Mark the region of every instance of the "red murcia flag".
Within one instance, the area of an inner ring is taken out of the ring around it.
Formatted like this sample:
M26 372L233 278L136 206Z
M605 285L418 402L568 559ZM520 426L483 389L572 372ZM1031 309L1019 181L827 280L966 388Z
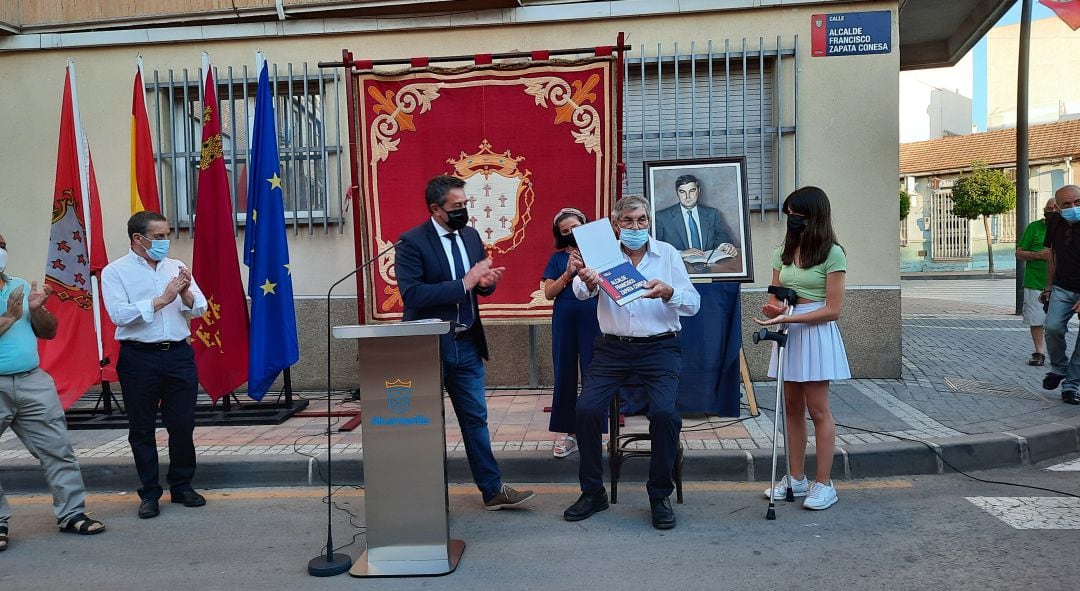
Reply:
M1040 4L1049 8L1074 31L1080 28L1080 0L1040 0Z
M248 310L240 273L234 230L233 216L222 146L222 134L212 70L207 67L202 114L202 138L196 207L194 248L192 272L196 282L207 298L208 308L202 317L193 321L191 330L200 384L215 401L247 382L249 349L248 336Z
M78 118L73 71L69 65L63 94L49 247L45 270L45 282L55 293L46 305L59 321L55 339L39 341L40 366L55 380L63 408L67 409L92 386L103 381L116 381L115 363L118 356L118 345L115 339L115 326L101 309L98 276L108 262L101 230L99 199L90 151L81 134L81 124Z

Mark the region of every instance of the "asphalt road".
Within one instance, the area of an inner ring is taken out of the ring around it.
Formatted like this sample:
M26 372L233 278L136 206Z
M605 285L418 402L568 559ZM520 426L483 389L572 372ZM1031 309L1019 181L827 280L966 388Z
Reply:
M163 504L161 517L143 521L134 516L137 503L131 494L92 494L89 508L108 524L108 532L90 538L55 532L48 496L10 495L14 513L11 547L0 555L0 589L7 591L71 589L89 590L164 589L389 589L707 589L922 590L1005 589L1076 590L1080 579L1080 500L1058 497L1050 502L1064 506L1048 510L1052 523L1040 525L1038 511L1011 525L964 497L1055 497L1049 493L974 482L956 474L905 479L840 482L840 502L827 512L812 512L781 502L777 521L766 521L762 484L687 482L686 504L676 507L680 526L669 532L654 531L648 523L648 505L641 485L623 484L620 504L581 523L564 523L560 512L577 497L574 486L543 484L529 511L485 513L471 487L461 485L451 488L451 533L469 544L457 572L446 577L362 580L344 575L324 580L306 576L307 561L321 552L326 514L320 491L311 489L234 489L207 491L208 506L195 509ZM1080 472L1048 472L1041 466L980 473L985 478L1024 482L1080 494ZM348 543L354 531L345 512L335 511L336 544ZM361 493L344 490L335 501L363 518ZM355 557L364 538L343 551ZM1014 525L1052 527L1074 529L1017 529Z

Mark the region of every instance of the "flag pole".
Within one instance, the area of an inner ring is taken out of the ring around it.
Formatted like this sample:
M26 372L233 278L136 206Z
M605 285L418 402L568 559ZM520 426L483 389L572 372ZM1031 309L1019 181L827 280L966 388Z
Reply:
M1017 236L1021 236L1029 221L1029 201L1030 197L1028 160L1029 156L1028 101L1030 39L1032 11L1032 0L1021 0L1021 18L1019 36L1017 88L1016 137L1016 160L1015 164L1016 194L1016 212ZM1025 262L1017 259L1015 283L1015 313L1019 315L1023 310Z
M86 140L82 126L77 91L75 64L73 60L68 60L68 69L71 85L73 120L79 166L79 178L83 219L85 245L89 261L93 260L92 246L93 242L91 234L92 230L91 218L89 176L90 165ZM97 275L91 268L90 276L95 340L100 368L106 365L101 334L102 329L101 314L100 288ZM108 382L101 380L102 388L102 398L104 411L109 415L112 411L111 403L112 395Z

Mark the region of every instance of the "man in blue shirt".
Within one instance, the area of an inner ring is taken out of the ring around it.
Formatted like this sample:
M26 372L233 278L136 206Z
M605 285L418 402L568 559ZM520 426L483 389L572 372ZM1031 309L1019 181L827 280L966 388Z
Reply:
M52 290L4 274L8 260L6 240L0 234L0 436L10 426L32 454L40 461L53 496L54 513L61 531L89 535L104 531L105 525L85 514L85 486L68 435L63 411L52 378L38 367L39 362L37 344L37 338L51 339L56 336L57 320L44 306ZM11 511L0 485L0 552L7 548Z

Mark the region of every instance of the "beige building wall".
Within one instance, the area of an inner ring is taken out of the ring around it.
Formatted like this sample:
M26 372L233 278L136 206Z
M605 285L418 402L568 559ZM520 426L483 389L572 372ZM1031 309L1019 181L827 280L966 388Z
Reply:
M0 226L11 248L10 272L33 280L42 278L54 175L58 116L66 60L76 61L82 119L95 161L109 253L114 259L127 251L124 223L128 215L130 97L135 54L141 52L147 70L198 70L201 52L206 50L217 68L253 66L255 50L262 50L271 62L310 63L340 58L342 48L352 49L358 58L372 59L614 44L618 32L625 31L631 44L654 54L657 44L704 47L709 41L773 39L798 37L798 144L785 137L783 159L789 165L798 156L798 184L823 186L832 199L835 225L849 256L849 299L844 322L853 369L862 376L898 377L900 372L899 255L895 238L897 222L890 214L895 208L898 149L897 121L899 56L895 1L808 4L637 18L613 18L567 22L309 36L239 41L204 41L0 53L0 95L10 107L0 122L0 134L10 140L0 143L0 205L5 214ZM321 387L325 332L320 323L326 312L321 300L330 282L354 267L352 212L341 236L334 227L329 234L289 236L301 324L302 361L294 377L301 387ZM882 55L812 58L809 49L812 13L852 11L892 10L893 52ZM744 289L744 334L750 334L749 316L758 311L763 295L752 290L769 284L771 250L782 241L784 225L772 212L764 222L751 215L756 283ZM493 327L493 337L506 339L506 357L496 353L489 370L493 383L520 384L528 382L528 328ZM536 335L541 384L550 364L544 326ZM335 322L355 322L353 298L334 304ZM190 262L191 240L177 240L171 255ZM762 346L755 349L746 341L755 374L763 373ZM784 107L785 126L793 120L794 106L787 88ZM349 366L350 348L335 347L339 365ZM785 194L794 188L796 179L787 171L780 182ZM537 261L536 268L509 270L539 276L545 261ZM353 296L355 284L346 281L335 294ZM337 386L347 387L348 373L336 375ZM793 60L785 59L784 68L792 73Z
M1080 31L1073 31L1062 21L1056 16L1032 22L1030 54L1029 107L1029 124L1053 122L1063 118L1074 118L1080 116L1080 45ZM987 35L987 104L988 130L1016 126L1017 75L1019 38L1019 24L992 28Z

